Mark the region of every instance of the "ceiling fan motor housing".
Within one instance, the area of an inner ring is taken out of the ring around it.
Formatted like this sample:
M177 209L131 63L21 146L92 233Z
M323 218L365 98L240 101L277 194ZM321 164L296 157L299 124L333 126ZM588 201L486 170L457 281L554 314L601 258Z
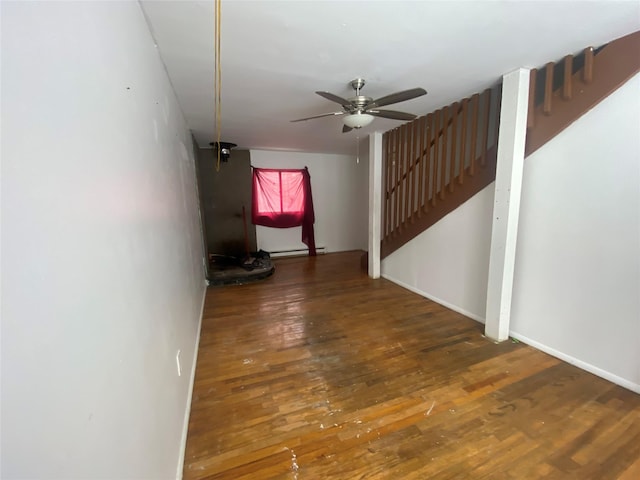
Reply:
M364 111L367 104L369 104L374 100L370 97L360 95L355 97L349 98L349 100L354 107L350 110L353 112L358 111Z
M356 96L348 99L351 104L351 108L346 110L350 113L363 113L366 108L367 104L371 103L373 100L372 98L360 94L360 89L363 88L366 82L363 78L357 78L353 80L348 84L356 91Z

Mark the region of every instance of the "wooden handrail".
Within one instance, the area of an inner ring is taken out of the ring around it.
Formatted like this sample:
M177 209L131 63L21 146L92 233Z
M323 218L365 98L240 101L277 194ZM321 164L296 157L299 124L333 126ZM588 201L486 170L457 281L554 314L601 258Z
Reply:
M401 235L389 235L385 241L381 243L381 258L384 258L405 244L435 223L490 184L495 178L495 164L497 156L497 149L494 144L487 153L487 168L479 168L477 174L473 177L469 177L465 184L464 188L458 188L452 193L447 196L447 201L442 202L437 202L436 206L432 206L429 210L429 215L422 216L419 221L406 225Z
M430 144L428 143L426 148L422 150L422 151L423 156L426 152L426 150L431 148L432 147L435 140L432 140ZM461 113L462 109L462 105L457 106L457 114ZM426 118L429 114L418 118L412 122L410 123L416 122L420 120L420 118ZM442 129L438 132L438 136L442 135L445 126L443 125ZM397 127L389 131L399 130L402 126L402 125L399 127ZM451 124L451 120L449 120L448 124L447 122L446 128L448 128ZM419 159L419 155L415 160L415 163L417 163ZM459 103L457 102L453 102L455 103L451 105L455 105Z
M442 136L445 129L452 125L453 116L452 114L446 124L439 128L435 138L431 138L431 140L426 142L426 147L421 149L422 155L426 155L429 150L433 147L435 142L440 139L438 137ZM471 97L468 97L459 102L454 102L450 107L456 106L456 112L455 110L456 119L459 114L463 112L464 107ZM405 180L406 176L403 175L402 177L398 177L394 185L387 193L393 193L398 184ZM427 133L431 130L428 126L429 122L427 117L433 114L427 114L427 115L419 117L415 120L409 123L418 122L421 118L425 118L427 125ZM400 130L403 126L408 124L404 124L399 127L397 127L389 131L389 133ZM413 162L413 164L417 164L421 156L417 156ZM465 117L463 117L463 130L465 127ZM489 91L492 89L486 89L485 92Z
M565 57L562 69L565 73L572 72L570 76L565 76L557 89L548 93L545 87L545 101L542 106L535 102L528 115L528 130L524 155L529 156L585 113L613 92L634 75L640 71L640 31L639 31L613 41L595 50L590 46L583 51L583 64L581 68L577 57L569 59ZM535 81L530 87L530 108L535 94ZM553 98L553 114L549 115L551 106Z
M482 95L478 94L454 103L399 127L385 134L385 161L386 183L383 216L384 220L382 246L391 248L401 242L438 216L452 208L451 198L461 199L493 176L485 171L495 171L495 156L486 150L495 151L495 147L489 147L489 137L491 117L491 92L488 88ZM465 185L460 181L465 176L469 176L469 180ZM477 130L482 122L482 132L478 135ZM476 146L485 151L478 154ZM498 117L498 109L493 114Z
M500 96L492 109L492 91L487 89L481 95L477 93L386 133L384 147L387 177L384 195L384 221L381 254L383 258L416 236L494 181L497 155L496 141L499 129ZM526 155L530 154L640 70L640 31L595 50L589 46L580 56L567 55L556 64L552 62L547 63L543 71L532 69L530 76L529 114L527 118L528 129ZM489 136L491 130L496 134ZM480 122L482 131L478 131Z

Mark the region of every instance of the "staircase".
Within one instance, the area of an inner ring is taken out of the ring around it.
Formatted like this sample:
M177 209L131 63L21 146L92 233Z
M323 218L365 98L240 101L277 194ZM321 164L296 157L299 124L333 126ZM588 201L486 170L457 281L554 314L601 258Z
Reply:
M596 50L591 47L585 49L580 56L566 55L562 61L557 63L551 62L546 64L544 68L531 70L527 137L525 151L525 156L530 155L622 85L640 70L640 31L615 40Z
M414 238L495 180L501 91L501 84L449 105L387 132L383 136L383 204L381 258L384 258ZM531 70L528 120L525 156L530 155L640 71L640 32L636 32L596 49L589 47L578 56L568 55L559 63L550 62L540 69Z

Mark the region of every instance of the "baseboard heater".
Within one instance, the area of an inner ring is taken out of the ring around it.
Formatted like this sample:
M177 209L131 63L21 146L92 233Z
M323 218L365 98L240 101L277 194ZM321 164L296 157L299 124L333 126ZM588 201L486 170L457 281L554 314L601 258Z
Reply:
M300 248L302 249L297 249L274 251L269 251L270 256L274 258L279 257L295 256L299 256L308 255L309 251L307 248ZM322 246L320 247L316 247L316 252L318 255L326 253L326 247Z

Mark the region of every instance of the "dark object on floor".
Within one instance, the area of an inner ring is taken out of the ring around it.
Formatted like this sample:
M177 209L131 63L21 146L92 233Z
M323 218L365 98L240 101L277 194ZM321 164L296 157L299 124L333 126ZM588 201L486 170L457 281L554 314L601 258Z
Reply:
M211 286L224 285L243 284L266 278L273 274L275 270L268 252L261 250L257 252L252 252L245 258L241 258L223 255L211 254L209 263L210 267L209 271L209 282Z

